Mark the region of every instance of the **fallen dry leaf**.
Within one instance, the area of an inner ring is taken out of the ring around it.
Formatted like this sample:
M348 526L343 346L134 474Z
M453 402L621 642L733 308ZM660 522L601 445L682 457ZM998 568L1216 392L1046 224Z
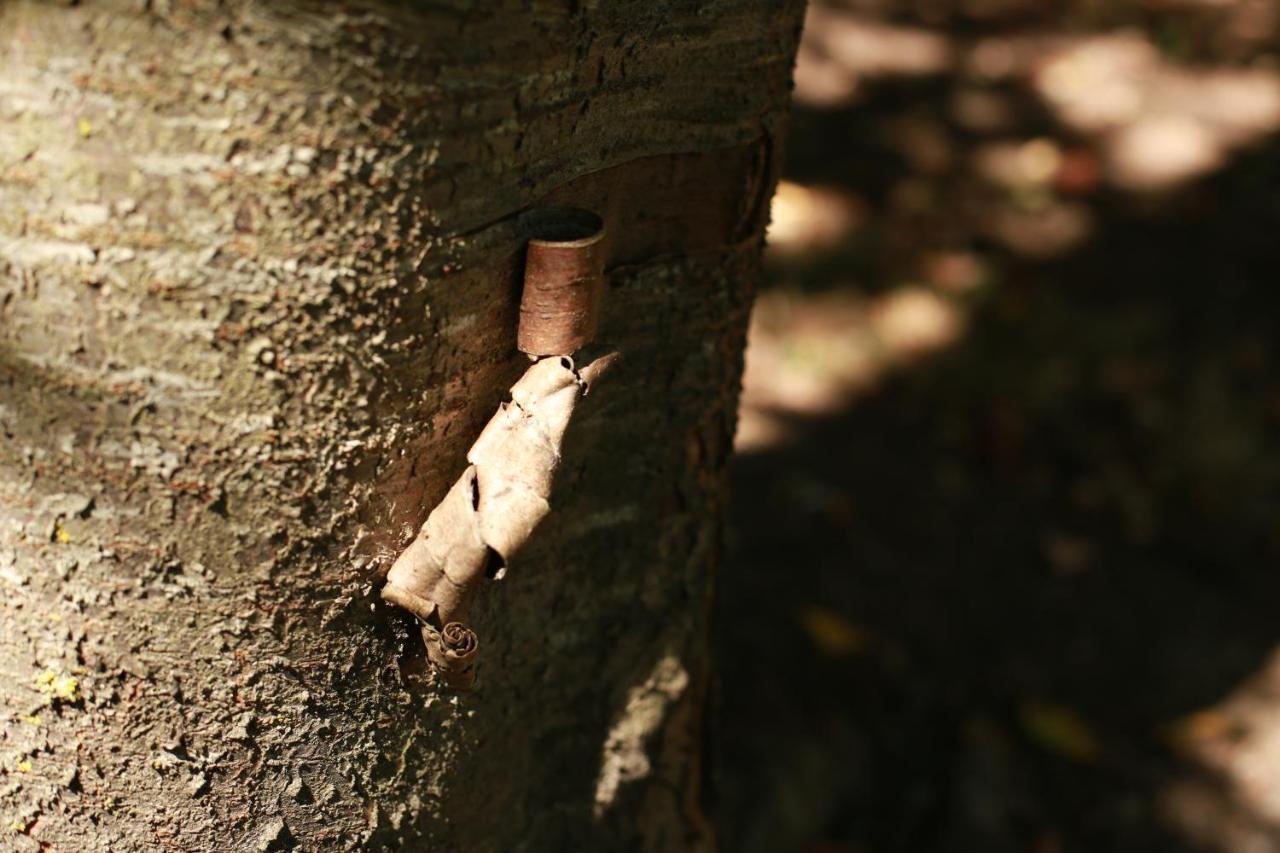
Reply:
M1101 749L1098 739L1086 722L1072 709L1036 700L1030 700L1023 703L1018 711L1022 728L1026 736L1039 746L1051 752L1081 763L1093 763L1101 756Z
M867 632L832 609L816 605L811 605L804 608L800 615L800 622L811 643L824 656L836 658L852 657L865 651L870 642Z

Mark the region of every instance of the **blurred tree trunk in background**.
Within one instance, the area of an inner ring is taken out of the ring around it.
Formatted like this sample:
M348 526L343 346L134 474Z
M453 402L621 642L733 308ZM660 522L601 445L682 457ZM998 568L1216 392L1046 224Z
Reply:
M10 3L0 5L0 577L3 587L0 805L6 849L104 850L431 849L447 850L688 849L712 843L700 806L700 725L708 675L706 623L743 343L800 16L799 2L538 2L491 13L465 3L135 2ZM552 201L598 209L610 228L611 277L601 337L626 355L571 428L551 517L506 578L481 594L481 691L456 698L425 686L422 644L409 620L376 597L385 568L463 468L465 451L523 366L514 344L520 209Z

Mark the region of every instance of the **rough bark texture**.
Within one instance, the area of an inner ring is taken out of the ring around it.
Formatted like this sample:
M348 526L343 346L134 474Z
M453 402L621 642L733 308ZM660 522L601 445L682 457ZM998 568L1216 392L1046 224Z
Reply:
M84 2L77 6L0 2L0 626L0 813L5 847L70 851L319 849L682 850L711 843L698 795L701 708L707 683L706 618L743 338L800 11L795 1L466 3ZM507 577L483 591L474 620L486 643L480 691L454 698L425 687L422 644L408 618L377 598L381 575L465 466L464 452L527 361L514 350L519 211L548 201L594 208L608 220L611 266L600 337L627 356L571 425L548 519Z

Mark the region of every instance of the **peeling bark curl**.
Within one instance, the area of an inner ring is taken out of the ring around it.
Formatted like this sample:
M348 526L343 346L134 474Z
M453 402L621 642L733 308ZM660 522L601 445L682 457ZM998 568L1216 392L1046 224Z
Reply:
M382 592L383 598L408 610L422 621L424 638L432 660L446 676L460 672L449 645L462 640L447 636L454 625L465 630L474 596L486 578L499 579L549 511L549 498L565 432L578 401L619 356L616 351L597 357L579 369L567 355L536 360L510 390L511 399L500 406L467 454L468 467L422 526L416 538L392 565ZM455 686L469 686L473 678L445 679ZM474 658L475 642L472 634L467 664Z
M475 669L474 665L479 649L478 637L472 629L458 622L452 622L447 624L439 634L438 641L428 645L429 657L448 685L458 689L470 689L475 683Z

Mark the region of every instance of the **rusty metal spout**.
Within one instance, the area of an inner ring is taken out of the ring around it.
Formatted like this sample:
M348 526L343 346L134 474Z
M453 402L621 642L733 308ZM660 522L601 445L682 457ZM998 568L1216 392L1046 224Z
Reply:
M522 222L528 241L517 341L518 350L535 357L572 354L593 340L597 331L604 280L605 230L603 220L592 211L576 208L541 208L525 213Z

